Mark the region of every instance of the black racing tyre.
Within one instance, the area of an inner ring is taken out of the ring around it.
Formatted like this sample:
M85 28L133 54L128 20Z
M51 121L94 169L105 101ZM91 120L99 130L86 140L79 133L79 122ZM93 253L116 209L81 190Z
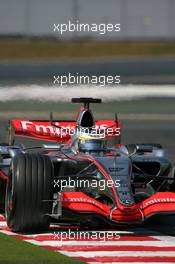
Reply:
M5 200L6 186L6 181L4 181L4 180L0 178L0 213L4 213L5 204Z
M19 232L39 230L48 228L50 223L49 216L45 214L51 214L52 202L51 202L53 195L52 187L53 171L53 167L51 162L48 156L37 154L20 154L15 156L12 160L11 172L9 176L9 179L7 184L6 193L5 209L7 221L8 226L15 232Z
M175 167L173 168L174 172L174 178L173 176L174 180L170 185L169 191L174 192L175 194Z

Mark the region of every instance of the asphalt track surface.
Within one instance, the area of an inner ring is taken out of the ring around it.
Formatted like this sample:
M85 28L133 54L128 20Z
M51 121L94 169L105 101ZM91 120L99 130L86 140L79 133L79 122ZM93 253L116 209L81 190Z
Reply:
M4 218L0 216L0 231L8 235L13 235L30 243L53 250L58 251L68 256L80 259L88 263L160 263L175 263L175 217L165 217L162 219L155 219L140 227L118 228L112 231L117 232L118 238L117 240L115 236L110 240L106 238L102 241L99 241L99 238L95 239L90 238L82 239L72 239L65 233L62 242L59 235L61 231L68 232L69 227L51 226L49 230L41 234L20 235L14 234L6 227L6 223ZM123 143L160 143L169 150L170 157L174 163L175 161L175 122L170 120L123 120ZM0 125L1 129L0 138L1 142L5 140L5 122L1 120ZM97 229L99 230L88 230L89 234L92 231L97 233L104 230ZM71 231L78 232L77 227L71 227Z
M41 82L41 80L45 81L50 79L50 76L57 75L64 75L66 71L76 75L77 71L81 75L97 75L95 76L104 75L111 75L113 76L118 75L122 76L123 83L131 83L135 84L139 83L156 84L160 83L161 84L175 83L175 75L174 71L175 65L175 57L165 56L163 57L149 57L145 58L139 57L135 57L127 59L126 58L122 59L116 58L118 59L98 59L100 58L92 59L78 59L62 61L50 60L42 61L21 61L23 62L15 61L11 62L7 61L0 62L0 82L4 82L8 85L11 80L14 84L14 81L20 82L25 80L28 83L33 80Z

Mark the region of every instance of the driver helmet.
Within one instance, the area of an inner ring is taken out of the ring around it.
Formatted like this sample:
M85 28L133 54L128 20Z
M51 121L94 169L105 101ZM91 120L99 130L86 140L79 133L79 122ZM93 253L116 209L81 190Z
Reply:
M106 148L106 142L105 138L100 137L96 136L91 136L87 135L89 136L80 136L78 139L78 150L81 152L97 152L104 151Z
M77 153L78 152L98 152L106 150L107 146L107 144L104 133L102 133L94 128L89 129L77 129L73 136L72 137L72 148L73 152Z

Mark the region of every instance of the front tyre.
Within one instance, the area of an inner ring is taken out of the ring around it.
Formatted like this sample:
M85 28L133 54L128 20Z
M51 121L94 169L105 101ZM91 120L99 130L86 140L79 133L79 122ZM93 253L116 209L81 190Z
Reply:
M12 160L11 172L8 181L6 190L5 209L7 221L8 226L15 232L31 231L44 229L48 228L50 223L48 214L50 214L52 205L53 193L52 188L53 168L52 164L48 156L37 154L20 154L15 156Z

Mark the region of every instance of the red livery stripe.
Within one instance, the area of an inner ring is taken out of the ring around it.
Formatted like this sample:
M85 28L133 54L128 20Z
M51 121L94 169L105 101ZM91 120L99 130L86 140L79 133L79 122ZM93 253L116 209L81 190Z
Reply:
M154 263L158 263L160 262L164 263L169 262L175 263L175 257L171 256L167 257L162 256L158 257L158 256L153 257L143 256L145 257L135 256L121 257L115 256L117 257L98 257L90 258L80 257L76 258L86 262L103 262L101 263L108 262L108 263L115 262L132 262L130 263L135 262Z

